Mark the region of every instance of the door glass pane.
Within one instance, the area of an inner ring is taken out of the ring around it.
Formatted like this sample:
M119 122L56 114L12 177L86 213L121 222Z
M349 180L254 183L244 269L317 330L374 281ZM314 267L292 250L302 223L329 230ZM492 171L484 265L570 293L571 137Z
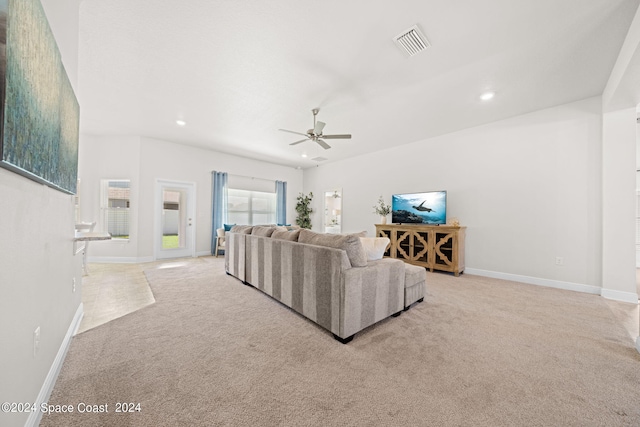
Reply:
M184 222L182 217L181 200L181 191L165 190L163 192L162 230L162 249L167 249L184 248L183 227Z

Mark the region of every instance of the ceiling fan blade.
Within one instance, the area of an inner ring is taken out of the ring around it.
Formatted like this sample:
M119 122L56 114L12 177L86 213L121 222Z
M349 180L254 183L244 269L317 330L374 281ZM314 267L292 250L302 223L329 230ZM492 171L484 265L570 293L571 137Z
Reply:
M321 139L316 139L316 142L325 149L329 149L331 148L326 142Z
M317 121L314 128L314 133L315 135L319 135L321 134L323 129L326 125L326 123L319 121Z
M333 135L322 135L322 138L329 139L351 139L351 134L337 134Z
M282 131L295 134L300 135L307 137L309 136L307 134L294 131L292 131L284 129L279 129L277 130Z
M303 142L307 141L310 138L304 138L306 139L302 139L302 140L291 143L288 145L296 145Z

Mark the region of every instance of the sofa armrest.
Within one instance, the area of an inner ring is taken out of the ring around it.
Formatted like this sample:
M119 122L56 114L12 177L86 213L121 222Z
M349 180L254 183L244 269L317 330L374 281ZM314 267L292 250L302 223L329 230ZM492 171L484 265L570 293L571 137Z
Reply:
M246 234L231 232L225 232L225 271L229 274L239 279L244 282L245 281L246 271L245 262Z
M389 258L369 262L366 267L356 267L344 271L343 278L341 301L342 310L338 335L342 338L348 337L367 327L400 311L404 308L404 284L405 266L403 261Z

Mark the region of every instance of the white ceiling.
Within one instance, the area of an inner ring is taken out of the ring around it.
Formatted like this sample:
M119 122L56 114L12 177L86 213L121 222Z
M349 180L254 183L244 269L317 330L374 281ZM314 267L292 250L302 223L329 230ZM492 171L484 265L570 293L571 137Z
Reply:
M348 0L239 0L82 0L80 10L78 93L81 109L81 132L90 134L139 135L191 145L295 167L309 167L319 164L300 155L323 156L330 162L601 94L640 0ZM313 107L320 107L318 119L327 123L324 133L352 133L352 140L328 140L334 148L326 151L310 141L291 147L299 136L277 131L282 128L303 132L313 126ZM404 56L391 39L416 23L433 46L412 58ZM479 101L479 95L488 90L497 92L492 102ZM177 118L187 121L185 128L176 125Z

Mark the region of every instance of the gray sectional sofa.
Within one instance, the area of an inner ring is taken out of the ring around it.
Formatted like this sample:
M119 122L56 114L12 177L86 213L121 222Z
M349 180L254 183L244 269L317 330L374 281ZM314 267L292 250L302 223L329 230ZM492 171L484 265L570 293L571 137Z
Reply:
M398 259L383 258L370 262L357 234L345 235L333 235L316 233L308 230L286 230L281 227L261 226L235 226L226 235L225 266L227 273L260 290L333 333L334 337L342 343L349 342L357 332L390 316L397 316L413 302L422 301L424 294L424 279L419 283L415 282L417 271L413 269L411 287L411 302L407 304L405 290L406 264ZM421 267L422 274L426 279L426 271Z

